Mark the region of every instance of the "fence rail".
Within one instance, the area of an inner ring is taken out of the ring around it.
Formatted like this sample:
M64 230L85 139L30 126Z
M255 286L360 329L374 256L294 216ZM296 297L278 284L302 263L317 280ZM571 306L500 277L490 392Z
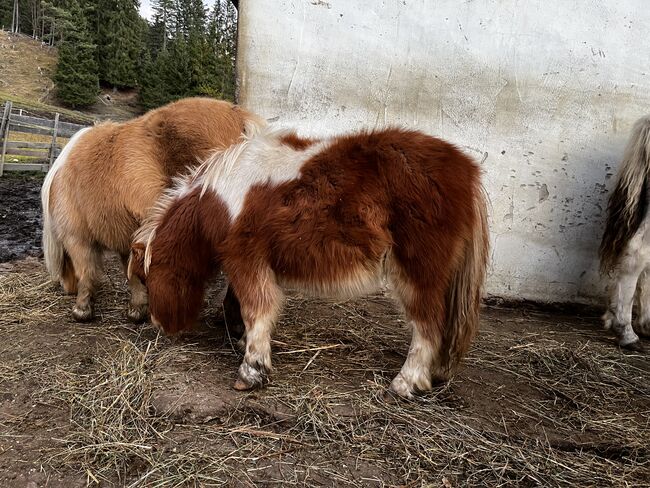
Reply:
M69 138L85 126L66 122L59 121L59 113L55 114L54 120L23 114L22 110L13 109L12 102L7 101L4 106L0 123L0 177L4 171L40 171L47 172L49 168L62 149L62 145L59 139L65 139ZM40 139L35 141L31 140L27 141L14 140L16 133L23 134L30 134L32 139ZM7 162L7 158L13 156L19 157L25 162ZM10 141L10 132L12 136Z

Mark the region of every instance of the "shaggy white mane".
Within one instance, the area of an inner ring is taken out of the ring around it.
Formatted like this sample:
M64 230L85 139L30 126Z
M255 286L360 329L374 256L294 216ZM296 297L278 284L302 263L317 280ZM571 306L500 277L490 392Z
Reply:
M230 176L237 175L239 184L243 178L251 182L272 178L274 171L286 156L288 152L295 153L299 152L281 143L282 136L293 133L289 130L270 126L258 121L247 121L245 127L245 131L239 142L225 149L217 150L196 168L190 170L187 174L173 178L171 187L164 191L149 211L147 216L133 236L133 242L145 245L144 267L145 275L149 270L152 254L151 245L156 235L157 228L172 204L198 187L201 187L201 197L208 189L220 194L229 193L232 198L243 201L248 187L232 183ZM271 161L271 167L258 159L264 154L264 161Z
M133 242L145 245L144 271L147 275L151 261L151 243L155 237L157 228L172 204L195 187L198 167L191 170L185 175L174 177L172 180L172 186L165 190L148 212L147 216L143 221L139 229L134 233Z
M197 174L202 180L201 196L209 189L218 190L220 182L238 172L241 168L247 172L258 170L259 172L268 173L269 167L263 162L272 159L275 154L282 156L288 151L297 152L281 142L281 137L295 133L288 129L269 125L265 126L254 125L242 137L241 142L224 149L215 151L198 169ZM257 156L263 156L264 161L254 161L252 165L246 164Z

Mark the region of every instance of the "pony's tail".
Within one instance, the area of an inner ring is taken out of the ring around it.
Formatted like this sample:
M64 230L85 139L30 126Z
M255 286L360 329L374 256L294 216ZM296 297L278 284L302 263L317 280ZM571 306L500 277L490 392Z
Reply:
M65 264L65 250L62 242L55 233L53 222L53 216L49 205L51 189L54 174L54 167L46 177L41 190L41 199L43 214L42 246L44 254L45 264L52 281L58 281L62 278Z
M479 328L479 313L488 263L489 247L489 231L487 215L487 200L483 188L479 186L474 202L476 220L471 238L465 244L464 250L457 267L454 271L445 297L446 311L446 323L442 343L443 347L442 368L445 370L441 376L446 377L464 356Z
M65 163L73 147L83 133L87 132L91 128L85 128L75 133L59 155L45 177L41 191L42 214L43 224L42 244L46 267L53 281L61 281L66 291L74 293L76 289L76 280L73 265L64 248L63 243L57 235L54 226L54 218L50 206L52 184L57 173Z
M601 273L605 273L615 266L629 241L639 229L647 210L648 202L648 182L650 166L650 115L638 120L635 124L625 150L616 186L609 198L608 204L606 224L599 251Z

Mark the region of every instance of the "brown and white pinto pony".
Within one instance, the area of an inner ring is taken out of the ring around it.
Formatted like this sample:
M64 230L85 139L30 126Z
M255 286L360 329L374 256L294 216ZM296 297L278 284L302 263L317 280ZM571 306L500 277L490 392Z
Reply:
M385 277L412 326L412 342L405 363L390 388L403 397L431 389L432 379L445 380L467 349L478 328L481 292L487 265L489 240L485 202L478 165L451 144L416 131L395 128L347 135L319 141L303 139L291 132L260 128L257 134L245 136L242 142L211 158L165 193L136 235L129 270L147 282L152 321L171 334L189 326L197 319L207 278L219 267L225 271L240 305L245 327L245 354L234 388L242 390L264 385L271 367L270 335L284 302L283 286L327 297L348 297L375 291Z
M620 346L628 349L643 350L638 334L650 338L650 217L648 210L650 183L650 116L645 116L636 122L624 153L616 186L609 199L606 225L600 247L600 259L601 273L611 273L608 308L603 317L605 329L612 329L616 335ZM633 328L632 321L633 303L638 285L639 311L638 323Z
M60 282L67 293L77 293L77 298L71 314L79 321L91 320L94 314L93 297L102 267L103 250L118 252L126 267L133 235L150 208L170 185L174 176L186 172L188 167L196 166L216 149L222 149L237 141L248 122L261 123L257 117L230 103L207 98L188 98L169 104L125 123L106 122L80 131L71 138L46 176L41 192L43 211L43 246L46 265L53 280ZM128 280L131 296L127 316L135 322L147 319L147 289L135 276Z

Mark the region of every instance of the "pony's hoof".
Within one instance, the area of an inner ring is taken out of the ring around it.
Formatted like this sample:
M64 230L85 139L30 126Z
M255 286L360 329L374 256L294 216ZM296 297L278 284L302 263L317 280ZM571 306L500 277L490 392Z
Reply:
M91 321L94 317L94 312L92 306L82 307L75 305L72 310L72 315L74 319L78 322L87 322Z
M265 385L268 381L267 369L261 366L257 368L245 362L240 365L238 377L234 385L234 388L239 391L251 390Z
M243 380L241 378L237 378L237 379L234 384L234 389L238 391L249 391L255 389L262 385L257 385L253 384L253 385L247 383Z
M412 387L408 385L406 381L400 372L393 380L390 385L389 390L392 393L402 398L408 399L412 399L414 392Z
M142 305L136 306L129 304L127 311L127 318L133 323L138 324L142 323L147 320L148 312L148 305Z
M624 345L620 345L621 348L631 351L638 352L644 352L645 349L640 340L638 340Z
M381 395L381 400L388 405L396 405L402 402L406 399L389 388L389 389L385 390Z

